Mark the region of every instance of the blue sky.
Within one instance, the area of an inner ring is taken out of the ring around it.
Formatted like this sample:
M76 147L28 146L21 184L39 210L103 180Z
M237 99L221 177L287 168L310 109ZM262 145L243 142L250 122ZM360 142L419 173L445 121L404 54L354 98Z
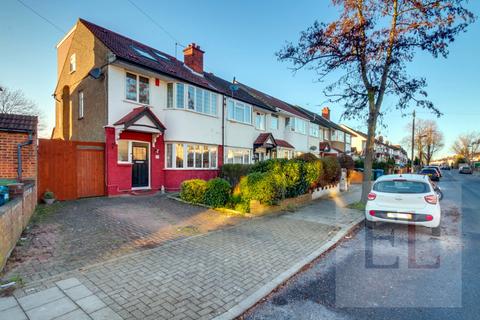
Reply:
M293 75L288 64L277 61L274 54L288 40L295 41L301 31L308 27L315 19L328 22L335 14L335 9L324 0L295 2L279 0L273 1L158 1L139 0L134 2L146 12L174 38L183 45L196 41L205 51L205 69L229 80L235 77L240 81L284 100L304 106L318 113L326 100L322 92L326 83L317 83L313 71L301 71ZM50 129L54 121L54 101L52 95L56 81L56 56L55 45L64 36L62 32L15 0L3 0L0 15L0 85L15 89L21 89L44 110ZM446 138L446 146L442 153L450 153L450 145L459 134L477 129L480 118L479 88L478 75L480 71L480 24L478 21L451 46L449 60L438 59L422 54L409 67L410 73L428 78L430 98L445 115L437 121ZM140 41L170 54L175 55L175 41L139 12L128 0L108 1L44 1L22 0L27 6L31 7L66 33L80 17ZM404 118L397 111L393 111L384 119L387 126L381 133L394 143L399 143L406 134L406 126L410 119ZM341 105L331 105L333 121L338 121L343 110ZM471 1L468 6L476 15L480 15L480 1ZM365 124L359 121L345 122L358 129L365 129ZM429 119L433 115L420 110L418 118ZM181 58L181 47L176 57ZM387 100L385 107L391 106Z

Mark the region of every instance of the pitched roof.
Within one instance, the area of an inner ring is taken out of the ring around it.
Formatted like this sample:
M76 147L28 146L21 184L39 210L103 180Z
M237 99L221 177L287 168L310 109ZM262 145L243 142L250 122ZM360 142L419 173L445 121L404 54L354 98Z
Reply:
M254 142L254 145L261 145L265 144L266 141L270 138L271 138L274 145L276 144L276 140L273 136L272 133L261 133L256 139Z
M273 108L277 108L302 118L308 119L308 117L304 114L299 111L294 107L290 104L274 97L245 85L241 83L237 82L238 85L246 90L247 92L263 102Z
M285 148L289 148L294 149L294 145L293 147L291 144L284 140L278 139L274 140L276 141L277 146Z
M332 128L338 130L340 130L346 132L345 129L338 125L332 121L327 119L320 115L304 108L297 105L296 105L292 107L294 107L304 114L308 117L309 117L310 121L328 128Z
M209 81L220 91L227 96L231 97L267 110L272 111L276 111L276 109L268 105L247 92L245 89L237 85L236 86L237 90L232 92L231 87L233 83L225 80L216 76L212 73L204 73L205 78Z
M29 115L10 114L0 113L0 131L21 132L31 133L35 133L37 129L38 117Z
M346 128L344 128L344 130L348 130L352 132L358 136L360 136L367 139L368 135L364 133L347 126L344 124L341 125Z
M92 23L83 19L79 19L105 46L115 54L117 58L128 62L142 66L165 75L174 77L199 86L207 88L211 90L218 91L214 86L201 75L194 72L190 69L182 62L170 55L117 33ZM147 53L152 59L144 56L134 49L139 49Z
M120 119L113 124L116 125L125 125L125 127L129 127L130 125L134 123L141 118L141 117L146 116L156 125L157 129L158 129L163 132L166 128L150 109L150 108L145 106L143 107L139 107L135 108L130 112Z

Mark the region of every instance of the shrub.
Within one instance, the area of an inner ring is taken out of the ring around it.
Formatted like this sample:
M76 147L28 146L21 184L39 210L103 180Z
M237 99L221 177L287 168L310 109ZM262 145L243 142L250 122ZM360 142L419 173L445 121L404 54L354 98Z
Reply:
M307 182L306 177L304 165L304 161L293 159L295 160L290 160L284 163L281 172L283 180L284 178L285 192L286 190L285 197L295 197L303 194L307 191L309 186Z
M52 191L46 190L43 195L43 198L46 199L54 199L55 197L54 193Z
M324 175L323 164L321 160L317 158L317 160L309 162L305 162L304 164L305 178L307 184L310 189L313 189L319 186L321 177Z
M214 207L221 207L225 206L230 196L231 191L231 187L228 181L224 179L220 178L215 178L208 181L206 185L206 188L204 196L204 204Z
M304 153L296 157L296 159L301 160L308 162L311 162L319 160L319 158L315 155L312 153Z
M282 193L282 188L277 182L275 178L273 173L269 172L254 172L242 178L239 185L239 194L241 198L243 203L249 204L250 200L257 200L261 203L271 205L277 202L280 197Z
M355 167L355 163L352 157L348 155L344 154L341 154L338 158L339 163L342 169L343 168L349 170L353 170Z
M180 198L185 201L193 203L203 203L206 190L207 186L207 181L200 179L192 179L183 181L181 185Z
M341 171L340 163L336 157L325 157L321 159L323 163L324 173L323 177L321 180L321 186L325 186L335 184L339 182L340 181Z
M253 165L241 164L224 164L221 168L220 177L228 181L232 187L236 186L239 182L241 178L249 174L251 170L252 166Z

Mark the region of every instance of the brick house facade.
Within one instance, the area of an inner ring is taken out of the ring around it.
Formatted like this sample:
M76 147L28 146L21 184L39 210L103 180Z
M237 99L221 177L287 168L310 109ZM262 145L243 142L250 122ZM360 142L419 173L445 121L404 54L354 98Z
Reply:
M350 135L326 117L281 100L237 81L227 81L204 69L204 50L193 43L183 50L183 61L132 39L80 18L75 26L57 45L58 67L58 84L55 90L56 110L56 122L52 138L77 141L96 141L105 143L105 182L108 195L125 194L139 189L154 190L178 190L182 181L193 178L209 179L217 176L222 163L248 164L270 158L291 158L310 151L320 157L327 154L319 148L321 143L336 143L337 152L350 152L349 144L344 139ZM269 139L257 144L259 137L268 133Z
M0 114L0 179L15 179L20 178L23 180L36 180L37 172L37 116L32 116L9 114ZM18 170L18 154L19 146L23 144L20 148L21 152L21 171Z

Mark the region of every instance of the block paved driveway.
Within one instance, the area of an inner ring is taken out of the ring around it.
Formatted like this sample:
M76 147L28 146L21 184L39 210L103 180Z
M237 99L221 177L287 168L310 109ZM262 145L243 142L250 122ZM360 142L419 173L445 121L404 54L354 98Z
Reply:
M150 196L123 197L111 198L94 198L60 203L56 204L56 210L33 223L24 234L8 262L3 277L7 278L18 275L28 283L104 261L127 254L148 249L177 240L234 225L245 218L228 216L202 207L188 205L171 199L163 195Z
M342 227L359 218L361 212L338 207L344 203L342 199L317 201L294 212L285 212L243 221L230 228L223 228L219 230L166 243L148 250L143 250L127 254L99 263L86 266L80 270L76 270L29 283L21 290L15 291L15 297L20 303L23 299L56 287L61 280L76 279L104 304L105 309L124 319L211 319L230 311L241 303L255 295L286 271L317 250L336 234ZM75 313L83 311L75 309ZM93 314L88 315L94 320Z

